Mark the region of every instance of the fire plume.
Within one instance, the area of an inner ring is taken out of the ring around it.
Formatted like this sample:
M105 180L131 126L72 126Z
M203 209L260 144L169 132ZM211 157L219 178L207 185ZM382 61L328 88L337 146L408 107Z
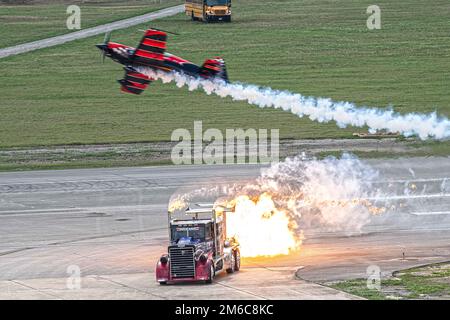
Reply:
M296 230L297 226L286 211L277 208L270 194L264 193L259 196L251 198L245 195L239 196L227 203L227 208L232 208L232 212L227 213L226 228L227 226L227 235L235 237L240 243L241 256L248 257L286 255L293 251L298 250L301 244L301 238Z
M312 159L305 159L301 156L287 159L262 170L260 176L255 180L242 183L212 186L200 188L172 199L171 208L185 207L197 197L207 197L214 200L216 212L223 210L227 212L226 217L227 237L235 237L240 243L241 256L248 257L287 255L299 249L303 239L302 229L308 232L323 231L349 235L361 233L374 216L383 214L390 209L382 200L385 192L376 187L379 172L350 154L344 154L341 159L329 157L322 160Z

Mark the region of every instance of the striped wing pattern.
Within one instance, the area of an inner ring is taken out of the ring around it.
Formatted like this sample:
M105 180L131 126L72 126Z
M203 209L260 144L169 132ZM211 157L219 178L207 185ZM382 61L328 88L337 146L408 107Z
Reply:
M164 66L164 53L166 49L167 34L165 32L153 29L150 29L145 32L144 36L136 50L134 54L134 63L147 66L159 68Z
M128 93L139 95L146 89L153 79L143 74L138 72L134 69L130 67L125 67L125 78L118 81L121 85L121 91Z

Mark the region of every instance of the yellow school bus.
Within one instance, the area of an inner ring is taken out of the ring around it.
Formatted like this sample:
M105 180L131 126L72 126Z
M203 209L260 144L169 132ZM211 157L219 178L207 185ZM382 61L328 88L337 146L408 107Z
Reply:
M220 21L231 22L231 0L185 0L185 9L186 15L190 16L193 21L197 21L197 20L206 22L215 21Z

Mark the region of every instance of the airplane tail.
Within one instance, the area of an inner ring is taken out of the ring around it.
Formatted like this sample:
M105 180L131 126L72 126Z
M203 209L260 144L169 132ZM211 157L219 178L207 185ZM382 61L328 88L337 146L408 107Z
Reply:
M200 75L205 78L216 78L221 79L227 82L229 81L226 67L225 62L222 58L215 58L213 59L207 59L202 66L200 71Z

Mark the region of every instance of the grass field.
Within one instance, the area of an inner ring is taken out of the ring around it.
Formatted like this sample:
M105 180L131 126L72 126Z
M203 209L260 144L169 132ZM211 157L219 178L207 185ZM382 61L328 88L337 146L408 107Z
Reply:
M169 38L168 51L202 64L205 58L221 55L226 59L231 79L305 94L355 102L361 105L380 106L394 105L399 112L430 112L436 110L443 115L450 116L450 44L448 32L450 3L445 0L435 0L431 5L418 0L395 2L384 0L376 2L382 9L382 30L369 31L366 26L366 8L373 2L366 0L345 0L337 2L332 0L280 1L247 0L233 2L233 24L212 24L192 23L184 14L153 22L152 26L181 33ZM320 124L277 110L261 110L246 104L177 88L173 85L153 83L141 97L121 94L116 80L124 76L121 67L110 60L101 65L99 53L93 45L104 38L99 36L2 60L0 76L0 147L72 144L108 143L169 140L174 128L193 128L193 120L203 120L203 128L279 128L281 138L309 138L350 137L354 129L338 129L334 123ZM137 30L147 26L138 26L113 33L112 40L135 46L143 34Z
M339 282L331 284L333 288L372 300L397 299L439 299L448 300L450 297L450 262L433 264L409 269L394 273L393 278L381 280L381 290L367 289L367 279L358 279Z
M183 0L138 0L126 1L126 5L123 0L35 0L25 1L26 4L17 4L23 1L0 0L0 48L5 47L58 35L70 32L66 26L66 21L69 16L66 12L68 5L75 4L79 6L81 10L81 27L86 28L142 14L173 5L181 4Z

